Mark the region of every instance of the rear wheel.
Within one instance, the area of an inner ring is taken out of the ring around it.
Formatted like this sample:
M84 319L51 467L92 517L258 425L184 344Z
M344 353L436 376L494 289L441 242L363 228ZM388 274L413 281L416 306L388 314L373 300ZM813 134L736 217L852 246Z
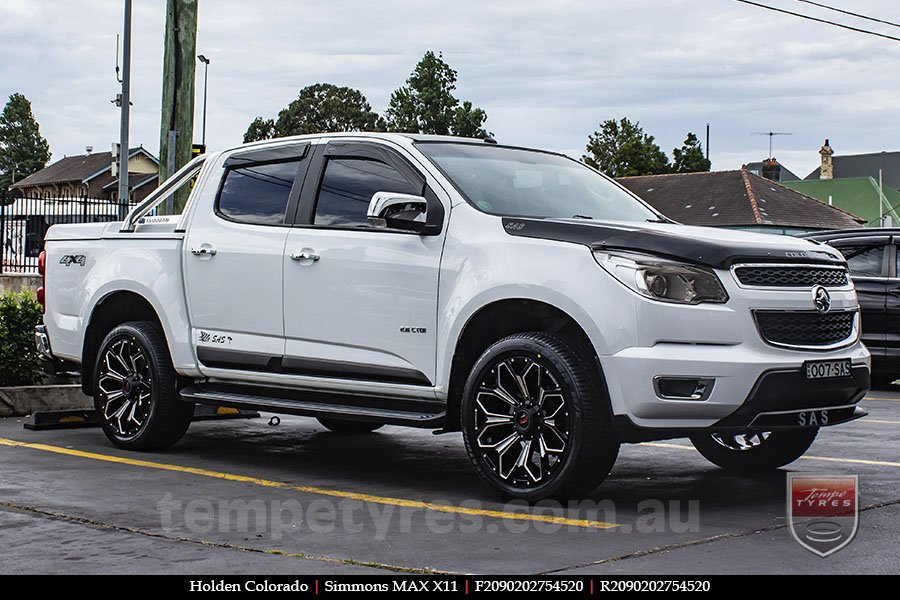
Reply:
M377 423L320 417L322 418L316 418L323 426L333 432L341 434L362 434L371 432L383 427L383 423Z
M725 469L740 472L749 472L773 470L793 462L802 456L812 444L818 432L818 428L810 428L769 432L751 432L739 434L701 434L690 438L696 449L709 461Z
M579 498L596 488L609 473L617 456L619 445L613 432L602 384L589 356L565 339L548 333L531 332L512 335L497 342L485 351L475 364L466 384L461 405L461 418L466 448L477 474L494 491L503 498L516 498L534 501L546 498Z
M173 445L182 437L191 422L194 406L178 398L176 374L172 365L164 335L157 324L149 322L129 322L113 328L102 342L95 366L94 402L104 434L118 447L134 450L157 450Z

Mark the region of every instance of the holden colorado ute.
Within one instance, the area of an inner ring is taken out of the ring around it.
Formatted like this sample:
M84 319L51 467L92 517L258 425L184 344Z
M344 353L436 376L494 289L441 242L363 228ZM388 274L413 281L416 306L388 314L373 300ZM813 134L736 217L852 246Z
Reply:
M857 297L843 256L831 246L788 237L684 226L671 221L602 174L564 155L479 140L414 135L353 133L304 136L250 144L195 158L119 222L55 225L48 232L44 262L44 323L35 331L39 350L58 371L81 371L83 391L93 397L105 433L115 446L137 450L161 449L183 437L198 403L310 416L335 433L362 434L387 424L461 432L475 472L492 489L505 498L582 497L609 474L621 444L687 436L703 456L723 468L741 471L776 469L804 455L820 429L863 416L857 404L869 387L870 356L861 341ZM182 215L159 216L154 209L177 193L187 200Z

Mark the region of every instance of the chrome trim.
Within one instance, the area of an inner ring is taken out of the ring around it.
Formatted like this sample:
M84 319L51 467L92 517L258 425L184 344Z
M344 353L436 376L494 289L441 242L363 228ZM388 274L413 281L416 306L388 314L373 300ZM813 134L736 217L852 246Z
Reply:
M809 286L760 286L743 284L738 277L736 270L742 268L779 267L796 268L817 268L837 270L843 270L847 275L848 285L838 287L822 285L829 290L842 291L848 291L854 289L853 279L847 266L807 263L739 263L729 267L732 277L737 285L742 289L772 291L803 291L810 290L817 286L823 284L813 284Z
M699 376L680 376L658 375L653 377L653 384L654 390L658 398L665 400L688 401L694 402L697 401L704 401L708 399L712 393L715 382L715 377ZM669 396L662 393L659 388L659 380L695 381L704 387L700 394L695 393L688 397L680 396Z
M49 338L46 332L46 327L43 325L37 325L35 328L35 345L38 352L47 359L53 359Z
M831 311L825 314L852 313L854 314L853 324L850 336L839 342L828 345L794 345L775 342L768 340L763 334L756 316L757 313L776 313L795 314L799 313L812 314L823 316L818 311L812 310L780 310L758 309L751 311L753 318L754 325L761 340L768 345L776 347L794 350L817 351L829 351L844 348L853 345L859 340L860 332L860 314L858 309Z

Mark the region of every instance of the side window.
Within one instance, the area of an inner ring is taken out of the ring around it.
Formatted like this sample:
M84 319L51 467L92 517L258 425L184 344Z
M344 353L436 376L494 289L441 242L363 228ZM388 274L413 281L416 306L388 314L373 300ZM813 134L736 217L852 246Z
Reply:
M852 247L839 248L847 260L851 276L872 277L878 277L882 276L882 268L884 252L884 246L880 245L876 246Z
M218 200L218 212L226 218L243 223L263 225L279 225L283 223L289 197L299 165L299 161L239 166L228 170Z
M407 181L404 176L391 166L379 161L360 158L336 158L328 160L318 194L314 219L314 224L321 226L342 227L369 227L366 215L369 203L376 192L389 192L418 195L423 191Z

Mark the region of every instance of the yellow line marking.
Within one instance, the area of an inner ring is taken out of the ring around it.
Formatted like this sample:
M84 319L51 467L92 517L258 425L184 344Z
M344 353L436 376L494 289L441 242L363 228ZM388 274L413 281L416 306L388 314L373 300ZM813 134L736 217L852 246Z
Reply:
M871 465L878 466L884 466L900 468L900 462L881 461L875 460L827 457L807 455L800 457L801 460L813 460L842 463ZM694 450L694 446L668 443L645 442L638 445L685 450Z
M861 421L868 423L887 424L900 425L900 421L873 419L865 418Z
M302 485L292 485L287 483L199 468L102 454L43 444L22 442L15 440L0 438L0 446L24 448L120 464L189 474L235 482L246 483L259 486L361 501L371 503L428 510L438 512L547 523L598 529L611 529L620 526L616 523L543 515L495 510L460 507L407 499L380 496Z
M894 398L885 398L867 397L862 398L864 401L885 402L892 402L896 403L900 402L900 399Z

